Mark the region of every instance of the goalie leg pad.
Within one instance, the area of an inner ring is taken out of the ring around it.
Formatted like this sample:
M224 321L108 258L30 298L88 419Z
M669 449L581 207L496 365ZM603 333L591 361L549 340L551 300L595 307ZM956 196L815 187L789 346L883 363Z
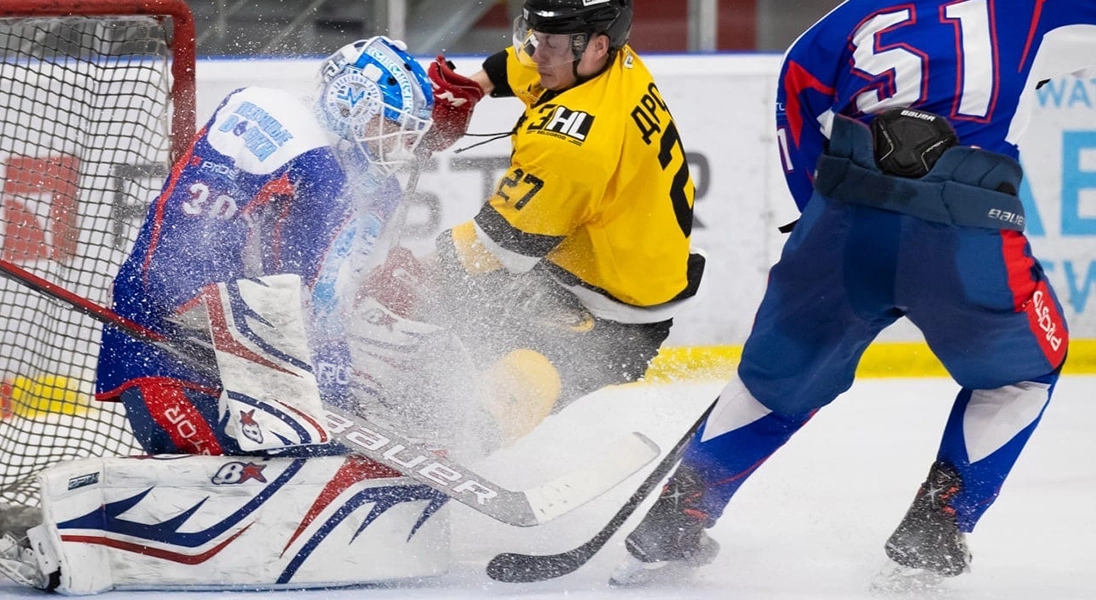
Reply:
M44 471L40 477L44 523L31 536L44 575L57 577L57 591L68 594L90 594L115 589L286 589L352 585L440 575L450 567L447 497L380 465L357 457L330 457L303 459L245 457L155 456L143 458L96 458L62 463Z

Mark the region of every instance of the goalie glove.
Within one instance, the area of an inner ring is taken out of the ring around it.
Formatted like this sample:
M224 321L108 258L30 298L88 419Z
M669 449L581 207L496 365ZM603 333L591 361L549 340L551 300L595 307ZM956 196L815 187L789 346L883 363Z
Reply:
M455 66L440 53L428 69L428 75L431 81L435 102L432 114L433 125L424 137L420 146L434 153L448 148L458 141L467 131L474 107L484 96L484 91L478 83L471 79L455 72Z

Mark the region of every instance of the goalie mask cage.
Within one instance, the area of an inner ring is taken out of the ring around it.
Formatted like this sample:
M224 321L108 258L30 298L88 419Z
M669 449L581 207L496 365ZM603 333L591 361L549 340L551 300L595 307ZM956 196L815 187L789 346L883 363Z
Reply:
M98 304L109 306L112 279L129 250L149 203L159 191L172 160L186 149L194 132L194 23L184 0L6 0L0 4L0 250L2 258ZM0 279L0 503L38 504L35 474L58 461L81 457L140 453L119 404L94 402L94 380L101 326L93 319L8 279Z

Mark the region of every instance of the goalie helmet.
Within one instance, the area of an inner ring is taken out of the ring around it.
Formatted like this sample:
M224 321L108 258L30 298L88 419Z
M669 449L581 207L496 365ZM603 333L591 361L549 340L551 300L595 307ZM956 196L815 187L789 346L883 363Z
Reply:
M514 47L520 60L531 65L533 52L543 43L549 51L558 50L562 60L575 61L579 60L589 41L595 34L606 34L610 40L610 48L614 50L620 49L628 42L633 18L632 0L525 0L521 15L514 21Z
M342 145L384 172L391 173L412 159L421 140L432 124L433 93L424 69L405 49L403 44L382 36L347 44L324 61L321 69L316 111L320 121L342 141Z

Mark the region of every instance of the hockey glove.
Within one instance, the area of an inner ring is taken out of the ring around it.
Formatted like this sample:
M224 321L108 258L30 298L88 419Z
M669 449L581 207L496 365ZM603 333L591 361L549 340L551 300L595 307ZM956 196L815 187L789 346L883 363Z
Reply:
M454 65L439 54L428 69L428 75L431 81L435 102L432 114L434 124L423 139L421 147L433 152L444 150L458 141L466 133L475 104L484 97L484 90L473 80L455 72Z
M371 297L399 316L406 318L413 314L420 302L420 294L426 278L424 267L409 250L401 246L395 246L389 253L385 261L370 273L361 290L361 296Z

